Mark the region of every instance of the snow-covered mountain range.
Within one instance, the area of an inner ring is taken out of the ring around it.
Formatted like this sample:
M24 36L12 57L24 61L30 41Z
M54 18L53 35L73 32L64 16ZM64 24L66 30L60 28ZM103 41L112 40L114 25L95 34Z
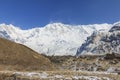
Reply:
M101 31L99 32L107 31L111 28L112 24L106 24L108 23L100 24L84 25L70 25L59 23L51 23L43 27L39 27L31 29L25 30L23 30L10 24L11 25L1 24L0 25L0 36L7 39L23 44L40 53L40 54L51 55L75 55L78 48L87 38L89 36L95 31Z
M78 47L77 54L77 56L82 55L83 55L90 54L88 55L93 54L91 55L95 54L96 55L101 54L99 55L103 54L101 55L106 54L110 54L115 53L120 54L120 22L116 22L118 23L114 23L113 26L109 31L105 32L94 32L91 36L87 38L86 42L81 45L79 49Z

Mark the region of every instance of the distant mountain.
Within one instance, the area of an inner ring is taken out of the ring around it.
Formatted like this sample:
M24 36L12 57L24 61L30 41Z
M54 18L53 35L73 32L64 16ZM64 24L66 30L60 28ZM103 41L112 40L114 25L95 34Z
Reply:
M39 70L37 71L42 70L50 70L54 69L53 65L48 58L46 58L43 56L39 54L27 47L20 44L18 44L14 42L12 42L8 40L1 38L0 39L0 68L1 72L3 70L18 70L22 71L26 70L31 71Z
M82 47L81 45L79 49L78 47L77 54L76 52L77 56L81 55L90 54L94 55L95 53L95 55L102 54L109 54L116 53L120 54L120 22L118 22L112 25L114 26L107 32L94 32L91 36L87 38L86 42L82 44Z
M47 55L75 55L78 47L86 40L88 36L89 36L95 31L107 31L111 28L111 24L101 24L85 25L70 25L59 23L51 23L43 27L30 29L26 30L23 30L19 28L12 25L0 24L0 36L7 39L14 41L18 43L23 44L38 52L39 53Z

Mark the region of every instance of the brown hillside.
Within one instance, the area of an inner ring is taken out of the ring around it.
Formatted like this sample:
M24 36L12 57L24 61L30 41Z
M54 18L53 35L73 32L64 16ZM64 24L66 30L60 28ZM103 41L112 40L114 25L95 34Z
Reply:
M52 64L49 60L50 59L48 59L32 50L29 48L27 48L27 47L20 44L15 43L2 38L0 38L0 70L32 70L30 71L37 70L51 70L53 69L53 65Z

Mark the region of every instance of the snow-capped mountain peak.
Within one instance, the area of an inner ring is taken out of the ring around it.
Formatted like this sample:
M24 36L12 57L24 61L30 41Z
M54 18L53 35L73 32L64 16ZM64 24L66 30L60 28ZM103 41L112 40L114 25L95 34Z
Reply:
M44 27L40 27L26 30L23 30L19 28L12 25L1 24L0 27L0 36L5 38L16 42L19 43L23 44L40 53L48 55L75 55L78 47L86 40L88 36L89 36L95 31L107 31L111 28L111 24L101 24L85 25L70 25L59 23L50 23Z

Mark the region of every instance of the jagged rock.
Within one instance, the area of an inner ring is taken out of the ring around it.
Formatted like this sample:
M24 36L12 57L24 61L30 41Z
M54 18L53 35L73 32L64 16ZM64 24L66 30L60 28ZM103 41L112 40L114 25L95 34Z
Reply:
M107 59L114 59L115 58L115 54L106 54L104 58Z

